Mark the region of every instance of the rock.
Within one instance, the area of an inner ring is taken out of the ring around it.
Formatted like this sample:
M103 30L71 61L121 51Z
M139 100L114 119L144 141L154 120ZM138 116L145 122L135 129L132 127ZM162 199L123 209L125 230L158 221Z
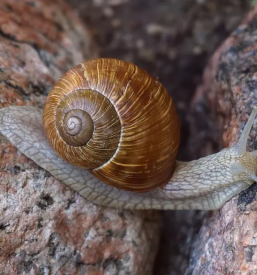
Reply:
M109 274L151 274L154 258L158 244L159 220L157 212L153 211L137 212L103 208L86 201L75 192L53 178L45 171L21 154L5 138L1 137L0 142L0 264L1 274ZM61 1L40 0L28 1L4 0L0 4L0 107L12 105L33 105L42 108L44 104L46 96L54 83L65 71L85 59L97 57L97 49L91 38L90 30L86 29L68 7Z
M221 46L214 55L204 75L204 83L198 90L196 96L196 102L203 98L207 98L211 105L213 113L220 128L224 130L223 136L224 146L230 146L238 140L240 130L243 128L252 109L257 103L257 59L256 55L257 43L257 6L256 6L241 26L239 26ZM231 200L220 210L214 212L211 218L206 219L204 224L201 229L200 234L195 244L187 274L197 274L201 275L208 274L255 274L257 269L256 260L257 255L256 242L256 223L257 219L256 196L257 188L255 184ZM250 150L256 150L257 129L255 125L252 129L248 143Z

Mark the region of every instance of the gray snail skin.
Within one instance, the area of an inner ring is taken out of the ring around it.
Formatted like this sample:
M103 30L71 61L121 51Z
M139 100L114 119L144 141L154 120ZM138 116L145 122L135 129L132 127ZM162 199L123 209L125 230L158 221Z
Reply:
M170 161L169 157L177 152L177 135L175 141L170 138L171 128L177 127L177 117L175 113L175 123L169 120L173 117L172 100L167 98L167 92L156 79L150 76L143 70L130 63L112 59L99 59L86 62L75 67L65 74L56 84L48 97L43 115L39 109L29 106L14 106L0 109L0 133L4 136L25 155L56 178L72 188L88 200L97 204L112 207L131 209L198 209L207 210L218 209L234 196L254 183L257 179L257 151L250 152L246 151L247 140L257 112L257 108L254 107L237 144L229 148L223 149L219 153L188 162ZM107 139L104 143L99 142L103 155L95 153L97 160L92 159L92 144L97 143L101 135ZM165 115L156 114L155 108L159 103L166 104ZM163 141L156 145L151 138L156 139L160 134L162 130ZM123 168L117 170L114 179L109 179L114 172L113 167ZM88 146L89 158L80 147ZM106 126L114 127L115 131L102 130ZM165 123L163 131L161 123L155 122L160 118ZM81 132L86 128L86 138L81 137ZM117 85L122 85L126 88L114 90ZM71 165L67 160L67 155L72 156ZM110 116L111 120L110 124L104 120ZM114 146L118 146L110 151L107 146ZM110 83L105 80L110 73ZM77 166L73 165L78 161L72 158L79 157ZM143 82L143 88L139 87L139 82ZM106 162L102 164L102 158L107 158ZM134 150L132 142L137 142ZM73 148L78 149L78 153L74 153ZM149 148L147 155L144 148ZM168 182L164 181L168 174ZM166 142L172 142L169 147ZM68 149L63 149L68 143ZM131 146L132 150L125 151ZM87 164L83 167L84 159ZM155 185L156 179L160 182ZM153 91L154 86L158 91ZM138 178L138 184L134 185ZM133 102L128 104L129 99ZM149 115L154 118L148 119ZM152 180L151 175L156 178ZM53 141L48 140L49 136ZM61 122L61 126L56 125Z

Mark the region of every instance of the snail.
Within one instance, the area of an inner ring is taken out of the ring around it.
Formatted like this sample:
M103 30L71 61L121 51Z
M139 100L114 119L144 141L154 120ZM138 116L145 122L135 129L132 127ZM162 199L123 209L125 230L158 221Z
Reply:
M59 180L77 191L88 200L101 205L132 209L201 209L206 210L217 209L239 192L247 188L257 180L257 151L246 152L247 140L257 112L255 106L236 145L222 150L218 153L188 162L177 161L176 156L179 145L179 121L173 101L159 81L144 70L133 64L119 60L102 58L85 62L76 66L67 72L54 86L47 98L43 113L38 108L29 106L13 106L0 109L0 133L7 138L24 154Z

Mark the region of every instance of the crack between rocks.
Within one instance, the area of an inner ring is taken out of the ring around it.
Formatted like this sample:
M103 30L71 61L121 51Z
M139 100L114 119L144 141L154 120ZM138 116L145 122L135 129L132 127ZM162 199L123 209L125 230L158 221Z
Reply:
M0 84L1 82L5 84L7 88L11 88L10 87L17 91L17 95L18 94L26 99L29 99L30 97L23 88L17 85L11 84L13 83L8 82L8 80L4 80L0 79Z

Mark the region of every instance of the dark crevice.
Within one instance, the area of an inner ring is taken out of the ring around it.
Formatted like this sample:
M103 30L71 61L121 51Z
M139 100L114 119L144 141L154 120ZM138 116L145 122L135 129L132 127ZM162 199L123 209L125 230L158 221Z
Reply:
M58 233L54 232L50 235L49 240L47 246L48 248L49 246L48 256L49 254L49 256L54 258L56 255L56 251L58 247L60 244Z
M257 191L257 185L256 183L252 185L247 189L241 192L240 193L238 199L237 207L243 212L246 210L246 206L253 202L255 200Z
M9 226L9 224L7 224L1 223L0 226L0 230L4 230L5 228Z
M54 201L52 197L48 194L42 194L40 197L40 201L37 203L38 207L42 209L43 210L47 210L45 209L51 205L53 205Z
M48 88L46 86L35 84L31 82L29 84L32 89L34 94L37 95L42 95L47 96L49 92Z
M3 82L6 86L8 88L12 88L16 90L19 95L26 98L27 99L29 99L29 96L27 92L21 87L17 85L11 84L13 83L8 82L8 80L4 80L0 79L0 83Z
M22 169L18 166L13 166L15 167L11 167L8 169L6 170L9 172L16 175L20 173L21 171L25 171L26 170Z
M65 206L65 210L68 210L72 204L74 204L76 202L75 198L70 198L72 199L68 199L68 202L66 208Z
M0 28L0 35L7 39L12 41L15 42L20 42L18 41L17 41L15 37L9 34L4 33Z

